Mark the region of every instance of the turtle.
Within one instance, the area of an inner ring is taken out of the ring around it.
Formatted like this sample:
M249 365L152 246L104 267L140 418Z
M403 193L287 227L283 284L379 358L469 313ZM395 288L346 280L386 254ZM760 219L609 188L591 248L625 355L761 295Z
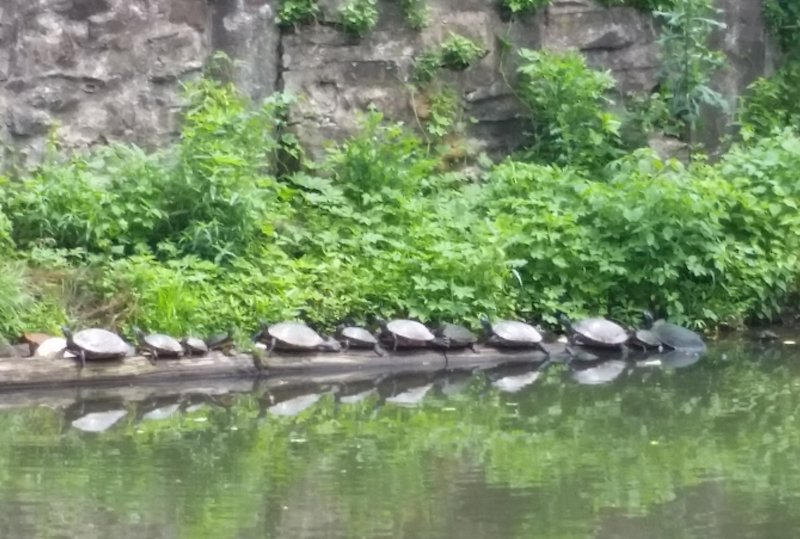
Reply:
M139 328L135 326L134 330L138 343L139 349L149 353L149 358L152 364L160 357L180 357L183 353L183 348L180 342L169 335L156 333L150 334L146 334Z
M661 341L658 337L652 330L643 328L638 329L630 328L629 335L628 344L639 347L644 351L655 349L661 351L663 347Z
M205 341L208 350L213 351L217 350L221 351L226 355L230 355L232 349L234 345L234 332L232 328L229 328L226 332L214 334L208 337Z
M523 322L512 320L502 320L491 323L487 316L481 317L481 323L488 338L487 343L498 347L507 348L528 348L539 349L549 356L549 352L542 344L543 338L539 331L531 325Z
M303 322L289 321L280 322L271 326L262 320L260 331L255 334L253 340L266 342L268 355L274 350L316 350L339 351L340 346L337 341L326 340L310 327Z
M380 320L379 323L381 327L381 340L391 344L393 352L400 348L423 348L429 346L436 338L434 334L424 325L418 321L407 319L395 319L388 321Z
M700 335L684 327L668 322L661 320L653 322L653 315L648 311L643 311L643 316L645 320L645 327L651 330L666 347L678 350L701 351L706 350L706 345Z
M51 337L37 346L33 357L43 357L50 358L55 357L62 353L66 356L75 357L72 353L65 350L66 348L66 340L62 337Z
M29 346L29 352L31 356L35 355L37 348L44 342L52 338L52 336L45 333L31 332L26 332L22 334L21 340Z
M185 336L180 342L186 356L192 356L196 355L201 356L206 354L209 350L209 348L205 341L197 337L191 336Z
M474 352L477 352L474 346L478 339L476 335L471 330L466 327L449 323L445 323L438 327L435 332L436 338L433 344L446 349L453 349L468 348Z
M625 344L629 338L628 332L620 325L604 318L598 317L586 318L573 323L564 313L558 313L557 317L567 332L569 344L581 344L601 348L618 348L627 350Z
M66 339L66 349L76 354L80 361L81 368L85 368L86 359L121 359L127 356L129 352L129 345L118 335L110 331L99 328L88 328L73 334L69 328L64 326L62 331Z
M352 325L340 325L337 329L337 336L346 351L351 348L360 349L373 349L378 356L383 356L384 352L377 338L368 330L364 328Z

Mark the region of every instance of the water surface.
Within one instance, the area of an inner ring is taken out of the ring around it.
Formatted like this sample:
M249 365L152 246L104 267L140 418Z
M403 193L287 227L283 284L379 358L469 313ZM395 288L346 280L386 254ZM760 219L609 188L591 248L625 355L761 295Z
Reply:
M325 382L296 384L278 380L214 382L195 386L0 394L0 538L224 538L301 537L616 538L800 538L800 354L792 347L763 348L734 342L711 350L701 361L679 369L651 363L598 365L595 372L575 373L558 364L538 374L525 367L473 374L425 375L359 383Z

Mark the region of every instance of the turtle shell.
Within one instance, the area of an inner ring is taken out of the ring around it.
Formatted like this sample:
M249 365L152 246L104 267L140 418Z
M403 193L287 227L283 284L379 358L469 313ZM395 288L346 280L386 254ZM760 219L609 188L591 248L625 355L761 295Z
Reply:
M34 355L37 357L54 357L58 355L67 348L67 344L66 339L59 337L52 337L43 342L37 347Z
M686 328L667 322L662 322L653 325L650 331L652 331L664 345L677 350L705 350L706 346L700 335Z
M267 330L268 335L276 340L281 344L296 348L314 348L324 344L325 340L315 331L305 324L298 322L280 322L280 323L269 326Z
M232 331L227 331L229 332L215 334L209 337L205 342L209 350L213 350L225 347L232 344L233 338Z
M660 347L662 343L658 336L650 329L640 329L635 332L634 336L636 341L645 345L649 347L655 348Z
M478 339L476 335L466 327L453 324L447 323L442 325L437 332L438 336L447 339L450 346L469 346L476 343Z
M628 341L629 335L623 327L607 319L598 317L584 319L572 324L572 329L585 344L603 347L614 347L622 345Z
M403 319L398 319L387 322L386 330L390 333L409 341L422 342L429 342L434 340L435 336L426 326L419 322L413 320Z
M528 343L535 344L543 342L543 338L537 329L527 323L511 320L502 320L492 324L492 333L502 341L512 343Z
M169 335L156 333L146 335L143 340L145 345L159 353L168 354L179 354L183 352L183 347L179 341Z
M87 358L121 358L126 356L129 351L129 345L120 337L116 334L107 330L99 328L90 328L79 331L73 335L72 342L72 348L83 350Z
M374 335L364 328L353 326L349 326L343 328L339 333L340 338L348 340L353 346L353 344L373 347L378 342Z
M187 354L203 354L208 352L208 347L206 343L201 338L190 336L186 336L181 342L184 349Z

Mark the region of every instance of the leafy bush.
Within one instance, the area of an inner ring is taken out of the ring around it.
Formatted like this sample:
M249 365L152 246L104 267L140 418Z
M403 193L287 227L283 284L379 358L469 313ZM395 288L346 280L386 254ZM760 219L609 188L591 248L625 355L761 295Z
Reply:
M662 69L664 93L669 99L671 116L684 123L684 139L688 142L692 142L692 135L697 123L701 118L701 107L708 106L727 111L727 104L722 95L711 87L712 77L725 63L725 53L709 49L709 41L713 31L725 28L725 24L717 20L722 10L715 8L713 0L674 0L669 7L655 12L656 16L663 22L659 40L664 58Z
M800 85L800 62L790 62L769 78L760 78L751 84L740 108L740 122L745 131L745 136L758 135L762 136L767 135L773 130L788 127L796 129L800 126L800 104L796 98L797 89Z
M317 19L320 11L318 0L281 0L281 5L278 12L277 21L280 26L294 26L311 22Z
M448 37L440 46L440 50L441 66L445 68L458 71L463 70L470 66L473 62L483 57L487 52L485 48L480 44L466 37L451 32Z
M593 181L573 170L507 161L492 172L485 205L504 243L503 248L520 276L527 295L519 301L533 312L548 315L560 307L578 313L608 313L620 319L629 319L644 305L682 321L731 322L746 314L769 318L777 312L797 279L797 212L792 210L799 198L788 172L800 156L800 140L793 136L790 141L769 138L753 149L738 148L718 167L698 163L688 170L676 162L664 163L644 149L614 164L610 181ZM774 215L776 220L763 220L764 215Z
M420 30L424 28L429 24L430 14L430 9L427 4L426 0L402 0L402 6L406 22L408 23L410 27L416 30Z
M784 51L791 56L795 56L800 50L800 45L798 42L800 23L800 5L794 0L764 0L763 7L764 15L768 26L771 32L776 35Z
M44 245L67 249L82 249L89 253L116 256L148 252L170 254L173 250L219 260L242 253L262 232L262 217L280 204L277 185L269 174L279 142L272 134L283 103L272 99L256 110L249 109L246 101L229 86L204 80L188 87L188 102L180 145L170 151L148 155L136 147L111 146L84 157L76 157L66 163L44 163L25 183L8 185L7 212L14 225L14 238L20 248Z
M431 81L440 69L446 68L457 71L465 69L475 61L485 55L487 51L479 44L470 39L451 32L448 38L436 48L426 50L414 59L414 68L412 78L418 83L426 83Z
M3 261L0 265L0 335L18 336L23 328L23 318L33 299L28 292L28 285L22 264Z
M538 9L546 6L550 4L552 0L501 0L501 7L509 12L513 15L525 14L534 12Z
M414 58L414 62L412 78L418 83L428 83L434 78L439 70L442 66L441 59L441 55L439 49L435 49L426 51Z
M378 13L376 5L377 0L350 0L340 8L338 14L340 23L345 32L358 37L362 37L375 27L378 20Z
M520 55L518 94L531 113L532 140L528 146L528 157L554 163L598 167L619 155L619 133L620 121L605 108L612 102L605 95L614 88L614 79L610 73L588 69L582 54L575 52L560 53L543 50L537 51L522 49Z

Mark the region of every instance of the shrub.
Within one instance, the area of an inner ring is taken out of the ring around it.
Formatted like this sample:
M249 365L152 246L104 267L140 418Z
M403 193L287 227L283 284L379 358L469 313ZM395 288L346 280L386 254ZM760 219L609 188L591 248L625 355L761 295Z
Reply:
M763 7L765 19L770 30L778 39L784 51L791 56L795 56L800 50L800 46L798 43L798 28L800 28L800 5L794 0L764 0Z
M440 46L441 66L445 68L458 71L463 70L470 66L473 62L483 57L487 52L481 44L466 37L451 32L448 37Z
M620 121L605 108L612 102L605 95L614 88L614 80L610 72L596 71L588 68L582 55L577 52L558 53L544 50L537 51L522 49L520 55L518 94L530 111L531 119L532 139L528 146L528 156L534 159L561 164L598 167L619 155L619 133Z
M430 14L430 9L425 0L402 0L402 6L406 22L415 30L420 30L424 28L429 24Z
M280 26L294 26L307 23L312 22L319 16L320 10L317 0L282 0L280 8L278 12L277 21Z
M344 31L356 37L362 37L374 28L378 20L378 13L376 5L377 0L350 0L340 8L338 14L340 23Z
M797 89L800 84L800 62L790 62L769 78L759 78L748 87L748 94L743 99L740 107L739 118L741 124L745 131L744 136L749 137L755 135L766 136L775 129L790 127L796 130L800 125L800 105L796 98Z

